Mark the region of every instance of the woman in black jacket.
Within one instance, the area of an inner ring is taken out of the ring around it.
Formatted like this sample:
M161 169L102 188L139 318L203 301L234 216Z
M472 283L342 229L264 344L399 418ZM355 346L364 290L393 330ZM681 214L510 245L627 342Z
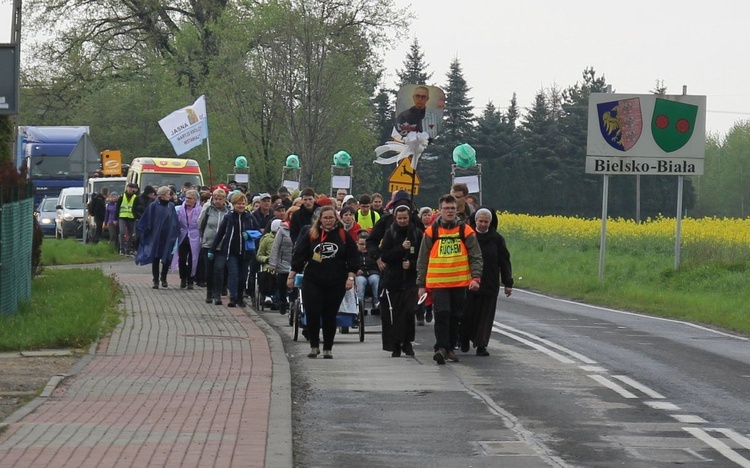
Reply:
M248 200L244 194L238 193L232 197L233 210L226 214L220 224L208 254L209 261L214 261L214 285L223 285L224 266L227 266L228 284L230 299L227 307L246 306L243 299L249 263L254 257L255 249L248 249L246 243L249 238L248 230L255 230L260 232L260 228L251 213L246 210ZM214 292L215 304L221 304L220 288L216 287Z
M290 271L287 280L287 288L292 289L297 272L304 271L302 294L307 326L307 334L311 347L308 357L315 358L320 354L320 329L322 320L323 336L323 357L329 359L333 357L332 348L336 331L336 316L346 291L353 287L356 273L359 267L356 242L344 229L333 206L327 205L320 208L312 221L309 231L302 231L295 244Z
M461 323L459 339L461 344L461 352L468 352L472 341L478 356L489 356L487 348L492 331L497 301L501 282L504 286L504 292L507 298L511 295L513 284L512 271L509 252L504 239L497 231L498 220L495 211L482 206L474 215L474 221L476 236L482 252L483 262L483 269L482 280L478 291L468 291Z
M415 335L415 314L418 307L417 301L416 266L423 232L411 220L411 211L409 206L401 205L396 208L393 222L384 235L380 251L381 255L380 259L387 265L380 282L383 292L381 296L381 314L383 349L392 352L392 357L399 357L402 351L409 356L414 356L413 343Z

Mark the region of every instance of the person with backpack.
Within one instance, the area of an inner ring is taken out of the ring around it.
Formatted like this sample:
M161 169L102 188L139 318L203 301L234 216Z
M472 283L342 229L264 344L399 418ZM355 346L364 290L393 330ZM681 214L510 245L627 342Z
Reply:
M431 289L433 298L434 330L436 341L433 359L441 366L447 361L459 362L453 350L458 341L459 323L464 307L467 285L470 291L477 291L480 287L483 265L482 253L473 229L457 219L457 201L452 195L446 194L439 199L440 219L425 230L417 263L417 281L419 298Z
M359 197L359 209L355 213L355 221L359 224L361 228L365 230L369 233L380 219L380 215L375 211L370 209L371 205L371 199L369 195L366 194Z
M332 348L336 331L336 316L346 291L354 286L355 276L359 266L356 243L344 229L333 205L329 203L321 207L316 214L308 231L303 231L299 236L294 248L291 267L287 277L287 286L290 290L294 285L294 279L297 273L305 271L301 290L307 325L307 334L311 347L308 358L316 358L320 353L320 330L322 321L323 337L323 358L332 359Z

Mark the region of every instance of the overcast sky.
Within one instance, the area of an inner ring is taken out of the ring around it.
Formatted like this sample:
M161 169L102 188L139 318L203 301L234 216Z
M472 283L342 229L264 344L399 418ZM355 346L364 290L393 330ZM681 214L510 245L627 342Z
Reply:
M723 134L738 120L750 120L750 65L744 51L750 42L750 28L746 25L750 14L750 2L715 1L694 3L674 0L612 2L577 0L569 2L533 0L494 1L478 0L395 0L397 5L408 8L417 16L398 47L386 55L386 67L392 71L391 82L395 82L395 70L403 68L403 60L414 37L418 38L436 85L445 86L450 62L456 57L460 60L475 108L483 108L490 99L499 107L506 108L515 91L520 108L530 108L537 91L555 86L566 88L581 80L581 74L586 67L591 67L610 84L617 93L647 94L655 88L657 80L662 80L668 94L682 94L682 87L686 84L688 94L707 95L707 131L717 131Z
M537 91L555 86L565 88L578 82L585 67L593 67L599 76L603 75L617 93L646 94L655 88L657 80L662 80L668 94L681 94L683 85L688 86L688 94L707 95L707 131L717 131L723 134L737 121L750 119L750 62L744 53L750 41L750 28L746 24L750 14L750 2L713 1L694 3L674 0L611 2L580 0L569 2L533 0L395 0L397 7L409 7L410 29L402 33L397 47L385 54L385 65L390 75L389 86L395 82L395 70L403 68L403 60L414 37L419 39L435 85L444 86L450 62L458 57L469 87L473 105L480 111L490 99L499 107L505 108L515 91L522 109L530 106ZM11 19L11 0L0 0L0 42L9 42Z

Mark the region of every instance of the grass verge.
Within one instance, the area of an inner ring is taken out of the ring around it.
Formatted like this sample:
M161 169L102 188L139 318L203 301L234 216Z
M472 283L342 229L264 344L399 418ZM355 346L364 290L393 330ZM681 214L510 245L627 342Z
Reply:
M120 258L114 246L106 242L101 242L97 244L83 244L80 240L45 238L42 243L42 265L46 266L94 263L102 261L107 261L116 260Z
M744 264L685 262L675 271L673 256L651 252L641 255L619 252L613 248L606 252L603 280L598 277L599 249L576 249L505 236L512 258L514 276L517 287L569 298L577 301L710 325L750 335L750 273Z
M85 348L98 338L111 332L119 321L118 303L123 294L114 277L105 276L100 269L71 269L59 270L47 269L44 274L33 279L31 300L21 304L16 315L0 318L0 351L13 351L58 348Z

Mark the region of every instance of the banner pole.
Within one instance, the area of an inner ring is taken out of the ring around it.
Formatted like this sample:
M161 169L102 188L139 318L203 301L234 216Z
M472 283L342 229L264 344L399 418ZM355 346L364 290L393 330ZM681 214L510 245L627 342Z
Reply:
M209 178L209 188L213 187L213 182L212 169L211 160L210 141L210 137L206 137L207 149L207 158L208 162Z

